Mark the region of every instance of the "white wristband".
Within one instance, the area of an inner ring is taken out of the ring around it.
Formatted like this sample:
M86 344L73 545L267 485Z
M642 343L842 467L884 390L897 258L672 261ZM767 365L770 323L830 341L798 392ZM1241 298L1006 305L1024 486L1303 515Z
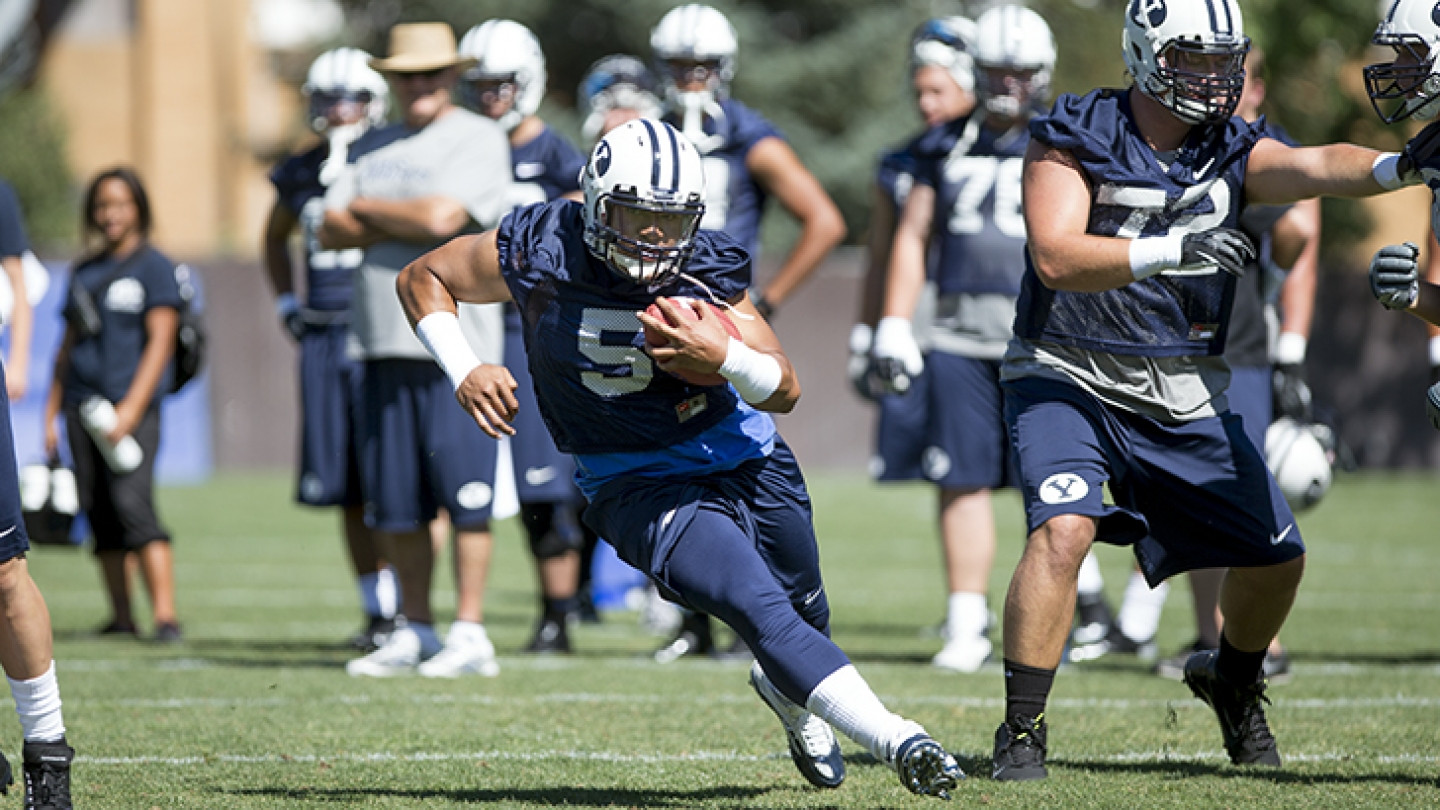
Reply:
M1308 342L1306 337L1295 332L1280 332L1276 342L1274 358L1275 363L1285 365L1298 365L1304 362Z
M1129 261L1133 279L1140 280L1155 275L1164 270L1175 268L1181 264L1183 253L1183 235L1177 234L1160 237L1145 237L1131 240L1129 247Z
M1430 363L1433 366L1440 366L1440 336L1435 336L1430 338L1428 346Z
M849 351L853 354L868 354L873 344L874 332L873 328L868 324L861 322L853 325L849 335Z
M452 386L457 390L465 379L481 362L464 337L457 314L446 311L436 311L427 315L418 322L415 329L418 338L452 382Z
M299 307L297 299L294 293L290 292L278 294L275 301L276 314L279 318L284 319L298 311Z
M779 361L771 355L757 351L732 337L729 341L727 355L719 371L730 383L747 403L758 404L766 400L778 390L783 374Z
M1398 174L1399 153L1382 153L1376 157L1372 165L1372 176L1381 187L1387 190L1395 190L1409 185Z

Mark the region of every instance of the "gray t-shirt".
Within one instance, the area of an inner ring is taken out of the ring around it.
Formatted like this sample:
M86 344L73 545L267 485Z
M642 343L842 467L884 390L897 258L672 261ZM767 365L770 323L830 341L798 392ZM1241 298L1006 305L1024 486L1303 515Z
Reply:
M415 131L401 124L370 133L352 148L356 158L326 192L326 208L343 209L356 197L402 200L442 195L458 200L481 228L493 227L506 212L511 198L512 170L507 136L495 122L455 107L422 129ZM351 325L363 359L399 358L430 359L407 322L394 288L399 271L409 263L444 242L394 241L379 242L366 249L364 259L356 273ZM502 359L503 330L499 305L460 305L462 331L482 362L499 364Z

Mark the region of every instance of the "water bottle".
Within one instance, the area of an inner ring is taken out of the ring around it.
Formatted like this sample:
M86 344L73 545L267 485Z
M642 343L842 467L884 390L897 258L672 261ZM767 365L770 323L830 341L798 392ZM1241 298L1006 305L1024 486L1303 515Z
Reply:
M85 400L80 407L80 415L83 426L95 442L106 462L113 472L120 474L129 473L138 467L143 459L143 451L132 436L127 435L112 444L107 437L116 424L117 417L111 402L97 395Z

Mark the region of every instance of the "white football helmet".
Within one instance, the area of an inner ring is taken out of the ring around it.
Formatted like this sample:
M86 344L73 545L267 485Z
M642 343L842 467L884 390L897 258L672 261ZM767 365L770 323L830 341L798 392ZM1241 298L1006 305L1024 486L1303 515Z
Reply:
M323 53L312 62L302 89L308 100L311 127L317 132L323 132L330 126L326 115L333 105L341 103L364 104L365 112L364 126L379 125L385 120L389 89L385 79L369 66L370 54L355 48L341 47Z
M1012 119L1036 110L1048 102L1051 78L1056 60L1056 46L1049 26L1039 14L1023 6L1005 5L991 8L977 19L974 55L977 72L978 95L990 113ZM1017 81L1013 75L1007 78L1004 73L1028 72L1028 79Z
M1311 508L1320 501L1328 491L1333 479L1332 451L1326 445L1333 446L1333 435L1327 426L1318 424L1305 424L1288 417L1282 417L1271 424L1266 433L1264 450L1267 463L1291 509L1296 512Z
M661 114L660 100L656 94L657 86L654 75L641 59L627 54L613 54L601 58L592 64L580 83L577 93L577 105L583 118L582 131L587 141L598 136L607 115L614 110L633 110L639 117L658 118Z
M973 53L975 45L976 24L967 18L959 16L928 19L917 28L911 38L910 55L910 71L912 75L921 67L938 66L946 69L959 87L968 92L973 92L975 79Z
M698 143L704 140L703 115L719 118L724 115L717 101L726 97L735 72L735 57L738 47L736 32L726 17L716 9L706 5L690 4L674 8L663 17L651 32L651 48L664 91L665 101L669 109L681 113L685 135ZM705 85L702 90L686 91L679 86L692 76L697 78L703 73Z
M1364 69L1367 90L1377 114L1387 123L1394 123L1411 116L1421 120L1433 119L1440 110L1435 100L1440 99L1440 75L1437 71L1436 58L1440 43L1440 13L1432 0L1400 0L1393 2L1374 33L1371 44L1394 50L1394 58L1388 62L1373 64Z
M1251 43L1244 33L1242 15L1236 0L1128 0L1122 40L1124 62L1140 90L1163 105L1181 120L1191 124L1222 123L1232 116L1243 91L1245 58Z
M539 42L530 30L520 23L504 19L493 19L471 28L462 38L458 47L459 55L477 60L475 65L464 72L461 83L461 99L470 109L479 110L479 98L471 82L508 82L514 85L514 104L498 121L507 132L512 131L524 118L537 113L546 91L547 75L545 58Z
M582 173L584 238L589 252L620 274L655 290L680 272L693 249L694 238L705 209L705 183L702 160L694 145L671 126L659 120L644 118L628 122L611 131L596 144Z

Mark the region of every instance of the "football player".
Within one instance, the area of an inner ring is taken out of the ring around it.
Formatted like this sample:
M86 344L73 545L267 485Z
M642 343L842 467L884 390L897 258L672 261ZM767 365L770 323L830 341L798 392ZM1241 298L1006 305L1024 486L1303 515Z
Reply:
M22 760L27 809L71 810L70 767L75 751L67 742L53 652L53 636L48 607L29 571L26 556L30 542L23 519L8 396L0 395L0 617L0 657L22 730ZM7 372L13 371L16 348L29 352L32 318L21 259L29 249L18 198L9 184L0 179L0 268L9 282L12 299L10 317L0 317L0 323L10 331L12 358L0 366L0 388L5 387ZM14 782L10 763L0 754L0 794ZM9 390L21 392L24 385Z
M385 80L367 65L371 55L354 48L335 48L314 59L302 89L307 100L308 124L323 139L316 145L279 163L269 176L277 194L264 230L263 255L280 325L300 348L301 427L297 501L310 506L341 507L343 533L368 623L351 641L358 650L370 651L382 644L393 629L398 603L394 570L383 564L373 535L365 523L354 436L361 390L361 365L349 356L349 312L353 274L363 256L362 249L326 250L319 245L317 231L324 217L324 191L345 166L350 145L369 128L384 123L389 92ZM289 240L298 229L305 250L305 304L297 299Z
M659 118L661 110L655 78L642 60L629 54L613 54L601 58L592 64L581 81L577 93L577 104L583 120L582 132L587 142L592 142L627 121L642 117Z
M567 623L580 612L581 549L587 544L577 511L582 498L573 482L573 466L568 456L557 450L534 407L519 313L511 303L505 306L504 363L518 381L517 395L522 399L514 436L503 440L499 463L512 467L498 475L513 474L523 523L537 567L541 596L541 617L524 651L533 653L572 652ZM461 75L461 100L472 110L498 122L509 134L516 205L552 200L562 195L579 200L579 174L585 161L580 152L536 114L546 90L546 64L540 45L529 29L511 20L491 19L472 28L460 39L459 52L476 62Z
M688 4L667 12L651 32L651 49L664 92L664 120L681 130L699 151L705 164L709 198L702 228L722 231L733 237L754 256L759 254L760 224L766 201L772 196L800 223L800 237L766 288L750 292L760 312L768 316L780 307L845 235L845 225L837 207L773 125L754 111L729 96L729 86L735 75L738 44L734 28L722 13L707 5ZM711 651L713 644L707 618L688 617L676 639L655 653L657 660L666 661L690 653Z
M801 391L794 371L769 325L747 297L751 266L748 251L724 234L698 229L708 201L700 153L677 130L658 120L641 119L622 125L596 144L583 174L584 204L563 199L514 211L492 232L454 240L409 265L398 280L399 295L417 334L450 377L461 404L491 436L514 434L515 380L503 366L482 364L463 339L455 313L457 301L515 301L523 315L527 343L535 348L534 384L545 421L560 448L575 455L579 483L590 502L583 518L602 536L613 540L622 559L645 572L673 599L726 621L754 652L750 684L786 727L793 761L816 787L839 787L846 770L831 723L897 772L911 792L945 797L963 775L954 759L918 725L887 710L828 635L828 612L805 485L793 456L767 412L790 412ZM686 298L719 303L735 321L742 339L729 338L712 307ZM687 383L669 371L720 374L727 384L709 386ZM693 306L697 319L683 319L677 308ZM665 318L641 313L654 302Z
M1223 398L1229 375L1222 355L1235 284L1255 250L1238 227L1243 202L1281 204L1320 195L1367 196L1418 182L1440 139L1425 131L1396 154L1346 144L1294 149L1234 115L1242 90L1248 41L1236 0L1131 0L1125 11L1121 50L1134 85L1061 97L1050 113L1033 119L1022 179L1028 250L1012 341L1002 369L1006 416L1019 462L1030 535L1007 594L1004 623L1006 714L994 738L993 775L1002 780L1046 777L1046 704L1073 615L1077 570L1094 540L1132 546L1150 584L1194 568L1229 568L1220 599L1226 617L1218 651L1196 652L1185 665L1184 681L1216 714L1233 763L1278 766L1282 760L1264 714L1263 658L1293 602L1303 571L1305 548L1295 521L1264 460Z
M999 364L1008 340L1024 264L1025 230L1020 215L1020 168L1029 137L1027 122L1046 102L1056 55L1052 34L1039 14L1016 5L992 7L976 20L974 37L975 86L981 105L975 112L929 130L914 147L918 157L915 184L900 215L891 252L884 310L876 329L873 352L881 377L904 394L905 419L923 418L923 437L917 446L888 447L881 439L882 480L926 480L938 486L940 529L948 576L949 598L944 648L932 660L938 667L974 673L991 654L987 589L996 546L990 492L1013 483L999 387ZM928 353L922 354L910 322L925 283L927 253L933 244L936 299Z

